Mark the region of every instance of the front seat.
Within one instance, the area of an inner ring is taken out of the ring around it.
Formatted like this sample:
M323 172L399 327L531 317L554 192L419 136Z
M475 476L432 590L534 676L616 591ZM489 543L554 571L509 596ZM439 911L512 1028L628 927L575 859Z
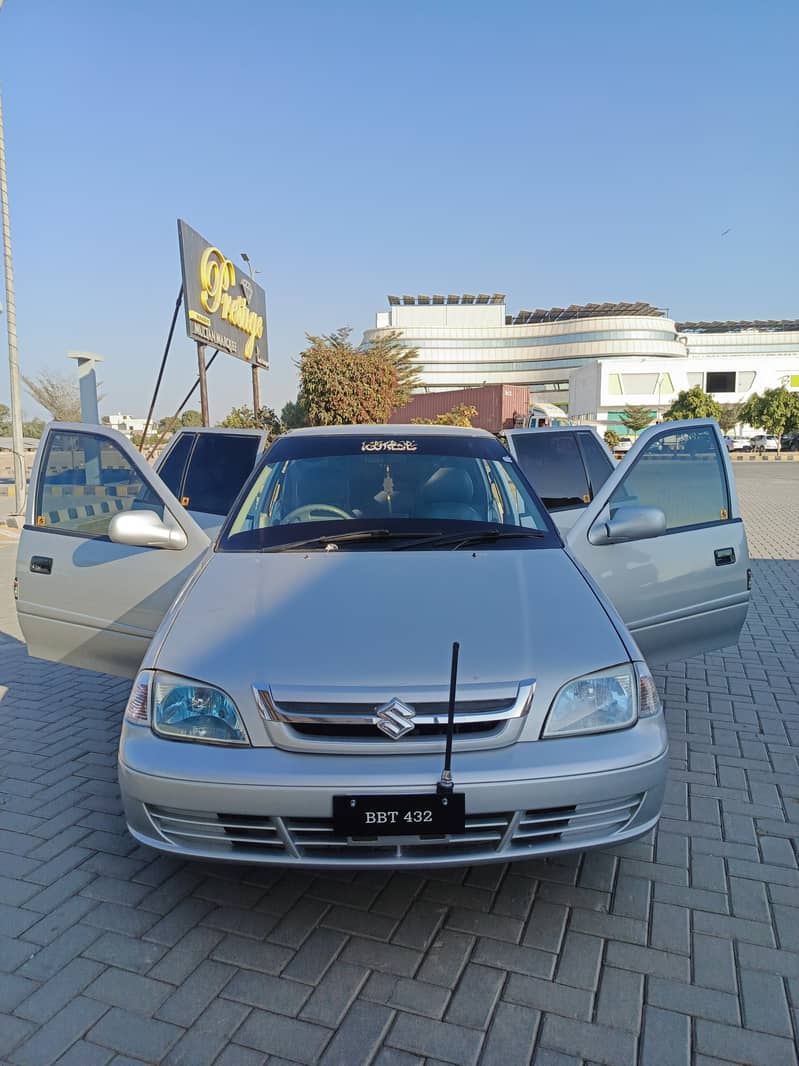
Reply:
M451 467L442 467L429 477L419 490L419 506L417 512L417 517L436 518L467 521L480 521L484 519L472 504L474 496L474 486L471 478L464 470Z

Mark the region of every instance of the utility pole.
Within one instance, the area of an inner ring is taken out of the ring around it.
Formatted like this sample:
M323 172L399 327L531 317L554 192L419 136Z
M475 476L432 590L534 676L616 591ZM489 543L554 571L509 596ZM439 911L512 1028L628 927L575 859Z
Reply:
M12 432L12 448L16 501L16 514L23 514L25 507L26 481L19 370L17 350L16 318L10 231L2 106L2 100L0 96L0 201L2 218L3 248L5 267L6 316L7 322L10 387L10 401Z

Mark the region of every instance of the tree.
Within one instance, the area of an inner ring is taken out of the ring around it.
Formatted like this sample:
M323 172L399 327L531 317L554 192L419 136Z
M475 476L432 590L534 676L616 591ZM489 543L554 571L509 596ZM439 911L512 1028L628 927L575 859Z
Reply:
M676 399L662 417L667 421L700 418L714 418L718 420L722 413L720 404L710 395L697 385L690 389L681 391Z
M184 411L180 417L180 426L189 428L202 426L202 414L196 410L190 409L185 411Z
M621 424L631 432L637 433L644 429L653 421L655 416L650 407L638 405L628 405L621 413L620 420Z
M11 436L11 413L8 405L0 404L0 436Z
M454 407L448 412L439 415L432 419L412 419L411 424L425 424L455 426L468 428L472 428L473 423L470 421L478 415L478 409L470 405L462 404Z
M256 415L251 407L243 406L233 408L219 424L225 428L235 428L239 429L248 428L264 429L269 431L269 440L274 439L284 432L284 427L280 419L270 407L261 407Z
M604 440L612 452L615 449L620 440L620 435L615 431L609 428L604 434Z
M72 377L46 369L40 371L35 378L22 377L26 389L37 403L48 412L54 421L79 422L81 417L80 398L78 386Z
M151 429L147 435L146 440L143 441L143 431L135 431L131 433L131 442L137 449L141 450L145 445L154 446L160 442L160 437L156 429Z
M308 425L308 413L299 396L295 402L289 401L283 407L279 418L287 430L303 427Z
M384 358L393 366L396 376L396 390L392 406L398 407L408 403L414 392L421 388L421 382L419 366L419 351L415 348L408 348L402 343L400 331L391 331L368 341L365 350Z
M350 329L344 328L331 335L317 336L306 334L309 345L300 355L300 399L307 412L309 425L385 423L394 404L397 392L397 373L395 364L382 352L368 346L361 349L354 348L349 340Z
M791 392L784 387L766 389L762 395L751 395L743 406L741 413L741 419L752 426L765 429L767 433L779 439L784 433L799 431L799 393Z
M46 424L42 418L35 418L31 420L23 422L23 436L38 439L42 437Z
M724 433L728 433L734 429L742 420L743 403L727 403L721 405L721 413L718 419L719 425Z

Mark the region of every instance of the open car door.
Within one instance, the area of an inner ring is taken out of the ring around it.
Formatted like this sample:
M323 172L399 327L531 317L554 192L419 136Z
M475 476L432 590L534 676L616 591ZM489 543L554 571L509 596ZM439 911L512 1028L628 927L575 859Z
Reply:
M679 659L736 643L747 614L751 581L747 543L728 455L717 422L705 419L660 424L646 429L565 535L567 547L611 600L650 663Z
M210 544L209 537L189 515L141 455L123 435L106 427L52 422L41 442L32 473L25 525L20 537L17 560L17 613L30 655L114 674L133 677L162 618ZM126 544L124 525L132 519L140 523L149 519L152 530L151 547Z
M507 430L504 435L510 452L534 489L563 535L572 526L582 511L593 499L616 467L616 461L604 441L592 426L573 426Z

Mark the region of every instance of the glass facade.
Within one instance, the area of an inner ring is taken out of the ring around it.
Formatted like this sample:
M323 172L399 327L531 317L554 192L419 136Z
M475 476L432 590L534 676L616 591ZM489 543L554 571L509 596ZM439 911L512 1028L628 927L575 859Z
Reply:
M578 332L566 334L494 338L428 338L414 337L410 331L404 334L403 341L408 347L444 349L456 348L469 349L484 349L543 346L623 340L675 341L674 331L608 329L610 330L590 332Z

